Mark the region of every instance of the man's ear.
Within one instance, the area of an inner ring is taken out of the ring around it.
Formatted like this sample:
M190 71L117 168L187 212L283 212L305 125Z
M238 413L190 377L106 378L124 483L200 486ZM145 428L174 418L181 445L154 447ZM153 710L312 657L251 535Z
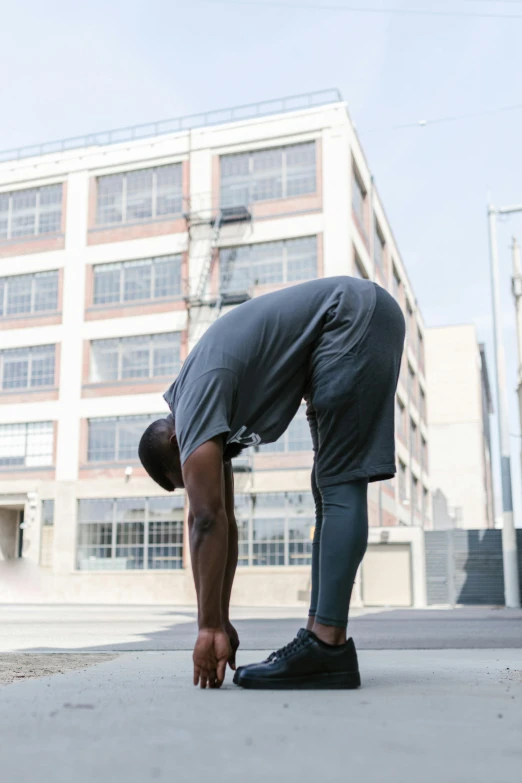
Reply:
M172 448L177 450L179 448L177 439L176 434L174 431L169 438L169 443L171 447Z

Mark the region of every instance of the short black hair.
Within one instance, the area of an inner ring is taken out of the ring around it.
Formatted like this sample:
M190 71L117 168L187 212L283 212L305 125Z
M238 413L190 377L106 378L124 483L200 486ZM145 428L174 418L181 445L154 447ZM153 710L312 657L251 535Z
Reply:
M165 436L170 428L167 419L163 418L155 421L149 425L141 437L138 449L139 458L143 466L151 478L165 490L171 492L176 489L165 473L164 457L165 455Z

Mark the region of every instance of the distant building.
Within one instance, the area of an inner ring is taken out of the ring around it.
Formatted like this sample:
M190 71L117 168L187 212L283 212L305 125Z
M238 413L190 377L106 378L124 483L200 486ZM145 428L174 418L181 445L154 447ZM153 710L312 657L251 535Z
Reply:
M216 300L226 308L248 297L312 278L344 274L368 277L388 289L400 303L407 321L408 336L397 396L397 480L370 485L370 545L359 600L375 603L423 604L424 586L423 526L430 523L423 321L403 262L345 105L335 90L137 128L0 154L0 559L22 557L39 575L24 583L39 584L37 600L127 602L193 602L184 493L166 494L144 472L137 458L137 443L148 422L168 412L161 395L175 377L188 352L217 313ZM237 516L240 534L239 563L233 600L246 604L292 603L308 591L314 514L310 489L311 443L303 408L279 442L254 449L236 464ZM20 593L3 583L3 600L20 600ZM393 585L377 575L390 574Z
M495 527L492 481L490 424L489 417L492 412L492 403L484 347L478 343L474 324L430 328L426 330L427 387L429 400L428 411L428 428L430 439L430 478L434 494L433 527L490 528ZM446 498L447 510L437 490Z

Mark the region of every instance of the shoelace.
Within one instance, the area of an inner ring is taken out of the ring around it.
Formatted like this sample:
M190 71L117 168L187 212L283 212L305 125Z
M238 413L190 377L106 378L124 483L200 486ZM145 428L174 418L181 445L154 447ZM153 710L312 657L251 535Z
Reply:
M268 662L277 658L279 659L283 659L287 658L295 652L307 645L308 640L307 637L302 636L298 636L289 643L282 648L276 651L269 656Z

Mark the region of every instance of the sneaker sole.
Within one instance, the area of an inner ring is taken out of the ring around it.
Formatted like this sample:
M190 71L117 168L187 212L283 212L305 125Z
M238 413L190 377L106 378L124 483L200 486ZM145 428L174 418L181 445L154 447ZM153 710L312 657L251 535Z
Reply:
M276 690L283 690L300 689L304 690L329 689L355 689L361 686L360 674L358 673L326 673L317 675L287 678L274 679L268 678L250 678L247 676L239 676L236 684L245 689Z

